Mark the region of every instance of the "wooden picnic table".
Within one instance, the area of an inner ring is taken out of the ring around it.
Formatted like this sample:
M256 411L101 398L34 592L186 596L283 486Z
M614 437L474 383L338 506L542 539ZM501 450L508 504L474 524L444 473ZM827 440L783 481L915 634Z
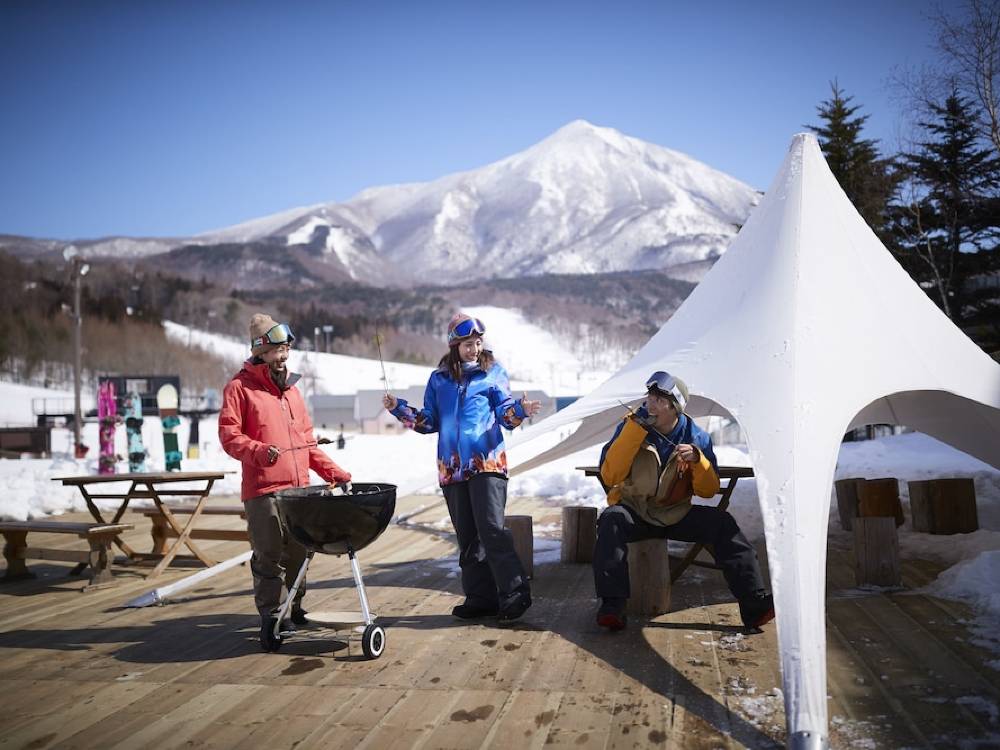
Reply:
M751 467L719 466L718 471L720 483L718 510L727 511L731 496L739 479L754 477L754 471ZM696 559L705 545L693 544L683 557L671 557L671 583L675 582L689 565L719 569L718 565L713 562L704 562ZM600 466L580 466L575 468L584 472L586 476L594 476L604 486L600 478ZM721 484L721 480L728 480L725 484Z
M92 516L100 523L118 524L133 499L151 499L160 513L177 534L176 540L162 553L140 553L133 549L118 537L113 541L131 561L139 562L153 560L158 560L148 577L158 577L177 556L184 545L191 551L193 557L206 566L212 566L216 562L201 551L190 537L215 481L222 479L227 472L174 472L54 477L52 481L61 481L64 486L77 486ZM164 497L182 497L195 499L188 521L183 526L164 501ZM121 500L112 519L106 520L95 500ZM127 490L105 491L103 485L128 482ZM175 487L183 482L194 486ZM95 485L102 485L95 491ZM179 555L186 559L191 556Z

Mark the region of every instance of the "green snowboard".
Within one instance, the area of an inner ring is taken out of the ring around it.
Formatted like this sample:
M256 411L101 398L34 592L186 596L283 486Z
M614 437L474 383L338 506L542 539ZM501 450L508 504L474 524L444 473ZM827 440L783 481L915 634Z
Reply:
M157 403L163 431L165 458L165 467L167 471L181 470L181 461L182 455L179 450L178 437L175 431L180 422L178 415L178 396L177 389L171 384L165 384L157 390Z

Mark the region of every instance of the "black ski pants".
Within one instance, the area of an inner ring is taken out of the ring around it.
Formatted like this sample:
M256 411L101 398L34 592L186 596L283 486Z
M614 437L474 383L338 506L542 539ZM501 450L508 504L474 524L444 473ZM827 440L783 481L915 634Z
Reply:
M740 530L734 518L727 512L712 507L693 505L689 512L677 523L666 527L649 524L623 503L607 507L600 515L593 564L596 594L600 598L616 598L627 599L630 595L628 564L628 543L657 538L713 545L715 558L733 595L740 601L754 598L766 594L755 550Z
M451 519L457 535L462 587L468 604L484 607L496 607L503 598L528 585L523 568L515 551L511 532L504 527L504 513L507 496L507 478L497 474L478 474L467 480L442 487Z

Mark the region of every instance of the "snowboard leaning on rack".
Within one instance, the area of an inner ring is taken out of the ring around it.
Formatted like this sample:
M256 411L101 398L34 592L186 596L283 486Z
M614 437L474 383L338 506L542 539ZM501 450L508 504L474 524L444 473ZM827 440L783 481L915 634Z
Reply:
M145 472L145 464L146 452L143 445L142 432L143 417L141 396L137 393L133 392L126 395L124 402L124 416L126 428L128 447L129 472L134 473Z
M100 384L98 392L99 444L99 450L98 473L102 475L114 474L117 457L115 453L115 430L117 415L115 392L114 384L108 380Z
M160 418L163 429L163 434L165 457L165 467L167 471L180 470L182 454L179 450L178 436L175 431L180 422L178 415L178 391L172 384L167 384L160 387L157 393L157 404Z

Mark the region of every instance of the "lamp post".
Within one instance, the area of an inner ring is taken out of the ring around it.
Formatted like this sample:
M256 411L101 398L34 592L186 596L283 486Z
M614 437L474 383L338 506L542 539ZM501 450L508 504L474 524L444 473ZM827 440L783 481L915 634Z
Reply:
M323 325L323 329L325 336L325 349L328 354L330 350L330 339L334 330L334 326L330 324Z
M81 286L82 278L89 270L89 265L85 263L74 246L70 245L63 251L64 258L71 263L74 288L73 320L74 324L74 456L78 458L83 457L83 450L81 434L82 422L81 395L82 365L82 325L81 302Z

